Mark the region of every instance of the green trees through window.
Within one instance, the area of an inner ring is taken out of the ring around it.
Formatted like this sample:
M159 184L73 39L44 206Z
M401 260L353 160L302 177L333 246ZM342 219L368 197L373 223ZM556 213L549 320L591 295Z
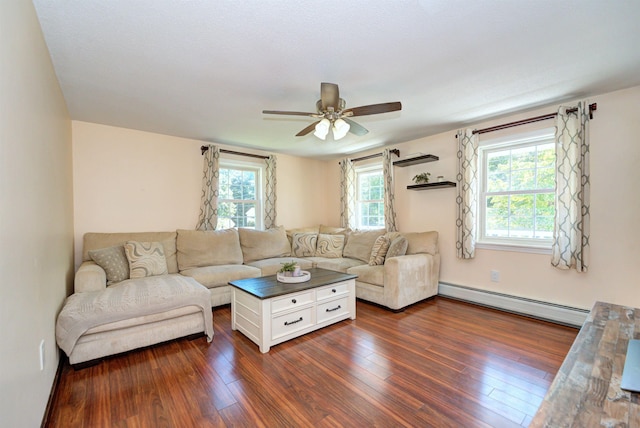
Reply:
M517 238L535 240L551 240L553 233L555 209L555 151L553 142L546 141L537 143L507 147L492 148L488 147L481 150L480 155L484 157L483 188L481 195L481 215L484 238Z
M219 190L218 213L218 229L241 227L256 228L256 214L258 210L257 185L259 172L257 169L229 168L219 168Z
M357 214L358 228L382 228L385 226L384 219L384 186L382 169L377 169L373 170L368 170L357 172Z

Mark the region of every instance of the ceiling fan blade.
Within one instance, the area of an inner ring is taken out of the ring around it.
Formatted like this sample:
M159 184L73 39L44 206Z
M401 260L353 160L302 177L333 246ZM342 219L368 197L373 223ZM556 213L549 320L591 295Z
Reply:
M351 108L344 110L343 114L350 117L369 115L389 112L401 110L402 108L401 102L390 102L388 103L383 103Z
M321 85L321 102L323 111L328 109L328 107L333 107L335 111L339 111L339 99L340 101L339 93L339 89L337 84L322 82Z
M312 131L315 130L315 126L321 121L316 121L299 132L296 136L304 136L308 134Z
M289 115L317 117L317 113L300 112L290 111L283 111L267 110L263 110L262 113L265 114Z
M350 125L350 127L349 132L354 134L358 136L362 136L368 133L368 130L359 124L347 118L341 118Z

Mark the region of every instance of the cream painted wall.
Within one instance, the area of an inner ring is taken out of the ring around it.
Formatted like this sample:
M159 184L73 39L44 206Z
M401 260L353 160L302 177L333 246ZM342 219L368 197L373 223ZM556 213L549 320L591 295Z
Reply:
M638 241L640 233L632 228L640 205L635 185L640 181L638 165L640 150L634 137L640 130L634 115L640 105L640 87L594 97L589 101L598 102L599 108L591 124L592 142L592 249L590 270L586 275L550 268L548 255L479 250L474 260L462 261L455 258L455 188L415 192L405 190L412 176L424 170L453 180L456 169L456 144L454 131L397 145L403 155L419 152L436 154L441 158L438 162L396 169L396 194L399 228L404 231L439 230L442 256L441 281L589 309L596 299L640 306L640 294L635 291L632 267L640 252ZM81 235L88 231L160 230L193 227L198 216L201 160L198 149L202 142L119 128L73 121L75 206L75 232L77 253L81 247ZM283 155L278 155L278 223L290 227L322 223L335 225L339 224L339 169L337 160L323 162ZM479 128L551 112L554 107L548 107L473 125ZM500 270L500 283L489 282L489 271ZM529 128L522 127L503 132L523 132ZM551 126L550 121L539 126Z
M71 124L32 3L21 0L2 1L0 17L0 202L0 270L2 277L0 284L0 324L3 330L0 352L0 425L7 427L33 427L41 424L59 361L59 352L55 343L55 320L65 298L71 290L73 270L73 234ZM40 370L39 344L45 340L45 357L44 370Z
M415 174L425 171L431 172L433 178L440 174L454 182L456 170L456 146L455 131L396 145L401 151L401 156L418 152L435 154L441 158L438 162L394 169L396 182L395 188L399 227L403 231L437 230L440 234L440 248L442 255L441 281L466 286L588 309L598 300L640 307L640 289L637 277L637 264L640 259L640 231L637 221L640 210L640 137L640 121L636 118L640 107L640 87L589 98L589 102L597 102L599 107L591 124L591 258L589 270L586 274L579 274L574 271L563 271L550 267L549 256L543 255L478 249L474 260L457 260L455 253L456 188L421 191L407 191L406 186ZM554 111L556 107L548 107L484 123L473 124L472 128L480 128L513 121ZM500 271L500 283L490 282L491 269ZM522 132L525 128L513 128L508 132ZM554 126L552 120L544 126ZM493 137L497 134L484 134Z
M193 229L197 223L200 204L203 159L199 149L203 142L199 141L85 122L73 121L73 159L76 259L76 267L81 259L82 237L86 232L112 232ZM327 162L277 154L277 223L290 228L326 222L330 208L327 203L326 180ZM261 160L222 154L221 156L249 162L262 162ZM238 150L250 153L267 154L248 150ZM219 147L238 151L237 147Z

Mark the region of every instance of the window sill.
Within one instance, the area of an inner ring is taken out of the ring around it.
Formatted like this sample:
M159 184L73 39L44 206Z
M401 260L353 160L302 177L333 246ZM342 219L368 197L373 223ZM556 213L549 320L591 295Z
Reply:
M484 249L488 250L499 251L520 252L525 253L540 254L551 255L552 251L550 246L521 245L500 243L490 242L476 242L476 249Z

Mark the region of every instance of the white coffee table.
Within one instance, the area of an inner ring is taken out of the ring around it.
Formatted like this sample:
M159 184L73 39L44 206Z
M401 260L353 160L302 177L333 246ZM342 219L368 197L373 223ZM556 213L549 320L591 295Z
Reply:
M311 277L309 281L301 283L284 283L278 282L275 275L258 278L243 279L229 282L232 287L232 296L231 303L232 313L231 328L241 332L258 345L262 353L268 352L272 346L346 319L356 319L355 290L355 275L317 268L309 270Z

